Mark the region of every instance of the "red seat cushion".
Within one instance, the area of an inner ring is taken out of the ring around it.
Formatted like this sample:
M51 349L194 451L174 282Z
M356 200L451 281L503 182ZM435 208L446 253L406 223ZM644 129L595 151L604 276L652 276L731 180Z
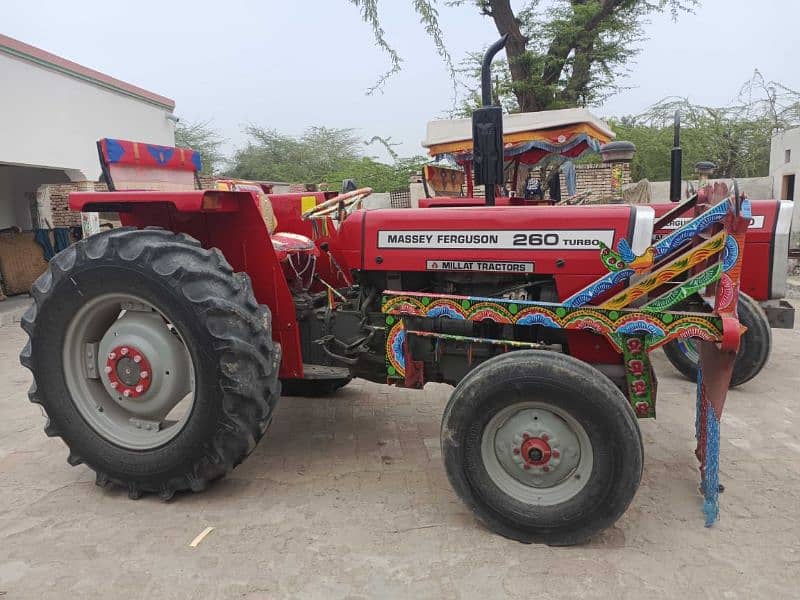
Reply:
M320 251L311 239L305 236L298 234L286 232L276 232L271 235L271 239L273 247L279 260L282 261L292 254L305 254L316 257L320 255Z

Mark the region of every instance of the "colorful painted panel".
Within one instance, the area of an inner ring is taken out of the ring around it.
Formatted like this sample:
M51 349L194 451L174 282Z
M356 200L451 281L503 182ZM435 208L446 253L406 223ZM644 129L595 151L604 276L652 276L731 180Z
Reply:
M723 267L718 263L713 265L696 276L688 280L678 287L662 295L643 306L641 310L648 312L656 312L665 311L703 289L712 283L719 280L722 275Z
M732 214L731 200L725 199L651 246L640 257L634 254L625 240L619 241L617 253L605 246L601 247L601 260L610 273L575 293L564 301L564 305L574 307L586 305L618 284L625 281L635 274L646 272L657 259L663 258L677 250L697 235L713 225L722 221L727 215Z
M723 250L726 246L726 233L723 231L684 254L677 259L660 268L634 285L626 289L600 305L604 308L618 309L623 308L653 290L672 280L680 274L702 263ZM665 310L674 303L662 307ZM688 297L690 293L683 297Z
M649 358L646 341L642 336L629 336L624 341L623 348L624 366L625 366L629 400L639 418L655 418L656 388L656 377Z
M693 237L704 231L709 227L723 220L727 214L731 212L732 207L730 201L726 199L712 207L691 221L660 240L655 245L655 256L656 260L670 254L679 248Z
M382 301L382 312L387 315L388 334L386 344L388 364L394 369L394 375L402 375L405 361L404 350L405 330L398 327L398 318L404 315L428 318L444 317L461 320L478 321L490 320L502 324L527 325L540 325L551 328L586 330L605 336L618 352L623 352L624 338L631 335L641 335L649 351L674 339L690 337L716 341L722 337L722 320L713 315L686 313L646 313L634 310L614 310L592 307L571 308L555 304L499 299L404 292L385 292Z

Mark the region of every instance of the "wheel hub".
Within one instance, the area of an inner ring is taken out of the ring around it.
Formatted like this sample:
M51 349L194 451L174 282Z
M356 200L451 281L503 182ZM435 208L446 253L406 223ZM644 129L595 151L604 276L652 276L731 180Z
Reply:
M125 293L108 293L90 299L74 314L67 327L62 352L65 381L75 407L93 430L110 443L124 448L140 450L158 447L179 434L194 406L194 368L191 354L184 343L177 326L155 307L139 297Z
M547 466L552 457L558 458L560 454L557 450L554 452L548 442L549 436L542 434L542 437L531 437L524 433L523 438L523 443L519 449L514 448L514 454L518 454L524 459L524 468L529 468L532 466Z
M128 309L126 314L114 322L99 342L98 353L100 357L100 377L106 390L115 403L129 412L131 417L158 422L191 390L190 373L191 369L187 355L180 341L167 327L163 319L156 312Z
M150 363L143 352L136 347L123 345L115 347L108 353L105 368L105 373L109 381L110 386L126 398L137 398L147 392L152 382L152 374Z
M523 484L537 488L549 488L557 485L571 476L580 461L581 455L580 443L576 434L561 417L547 410L541 409L524 409L510 415L497 430L494 442L496 456L503 469L512 477Z

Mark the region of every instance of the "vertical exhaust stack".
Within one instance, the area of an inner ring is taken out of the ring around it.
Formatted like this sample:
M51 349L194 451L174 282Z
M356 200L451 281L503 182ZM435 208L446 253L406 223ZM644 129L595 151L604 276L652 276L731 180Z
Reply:
M671 165L670 188L670 201L678 203L681 199L681 184L682 180L681 176L682 166L682 150L680 144L680 112L676 110L674 117L674 140L673 147L671 151Z
M482 64L481 75L482 107L473 111L472 122L474 176L476 185L484 185L485 191L485 204L489 206L495 205L495 186L503 183L503 141L502 110L500 106L492 105L491 91L491 63L495 55L505 46L508 37L507 33L490 46L485 53Z

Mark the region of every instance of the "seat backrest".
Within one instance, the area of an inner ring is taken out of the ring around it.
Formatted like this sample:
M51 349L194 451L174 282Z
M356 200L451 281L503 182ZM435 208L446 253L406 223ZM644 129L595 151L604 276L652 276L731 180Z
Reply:
M218 179L216 182L216 189L226 191L246 191L255 192L258 196L261 213L267 226L268 232L271 236L277 228L277 220L270 200L264 190L264 185L257 182L251 181L231 179Z
M187 148L179 148L108 138L98 140L98 151L106 183L111 191L122 190L189 191L199 188L197 176L202 167L201 157L198 152Z

